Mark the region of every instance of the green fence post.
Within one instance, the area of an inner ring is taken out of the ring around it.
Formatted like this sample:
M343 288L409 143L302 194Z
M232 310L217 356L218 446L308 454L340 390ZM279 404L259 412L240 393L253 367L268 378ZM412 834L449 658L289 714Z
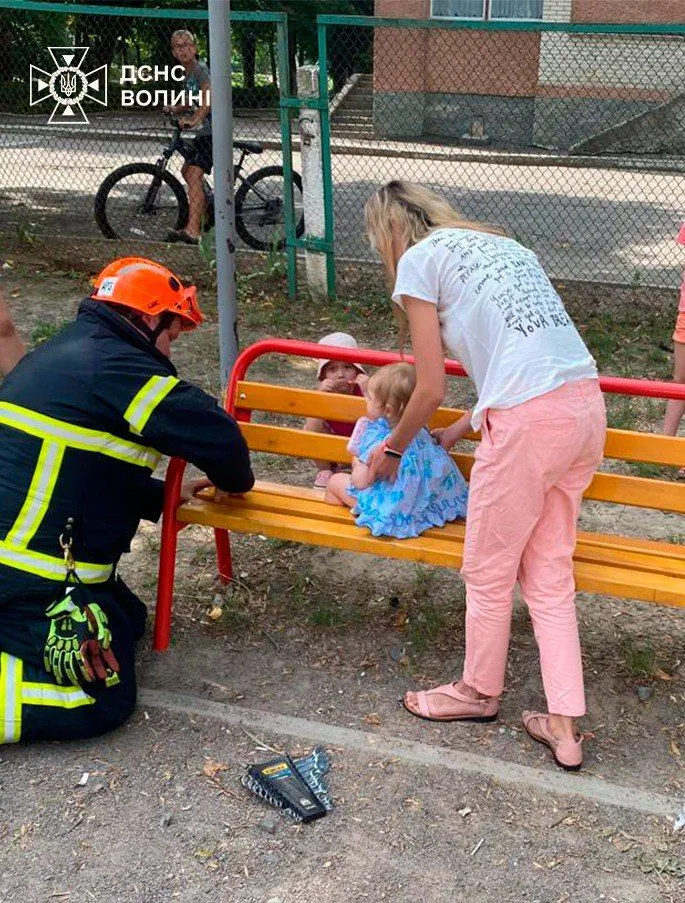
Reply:
M331 159L327 53L327 35L326 26L321 24L317 19L318 48L319 64L319 89L321 105L320 113L321 117L321 142L324 206L325 231L324 236L327 246L326 254L327 286L328 296L333 299L336 293L334 231L333 194Z
M297 276L296 233L293 188L292 142L290 108L283 102L291 96L289 56L288 23L287 15L283 15L277 23L277 44L279 79L279 104L283 167L284 175L284 208L288 296L291 301L297 297Z

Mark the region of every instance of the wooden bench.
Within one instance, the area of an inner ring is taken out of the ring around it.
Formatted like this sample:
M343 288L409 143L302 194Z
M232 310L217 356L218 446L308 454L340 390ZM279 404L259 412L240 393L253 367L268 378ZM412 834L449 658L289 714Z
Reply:
M200 497L178 505L185 462L173 458L167 471L155 630L153 648L164 651L169 644L177 535L189 523L214 527L220 579L229 583L232 573L229 531L252 534L455 568L461 567L465 526L462 521L428 531L415 539L374 538L366 529L357 527L348 509L325 504L321 490L259 480L252 491L223 505L213 503L211 489ZM313 358L324 357L378 366L399 360L398 355L384 352L327 348L311 343L272 339L251 345L238 357L226 395L226 409L236 417L251 450L299 458L349 462L346 438L302 432L300 427L250 422L253 411L304 418L310 416L354 422L365 411L364 399L246 380L247 370L265 353ZM574 559L577 589L675 606L685 606L685 548L680 544L580 531ZM589 499L685 514L685 483L599 471L584 496ZM610 428L604 454L608 459L685 467L685 439ZM601 381L604 392L659 397L685 397L685 386L607 377ZM458 418L463 411L441 408L430 425L443 427ZM468 480L473 462L473 455L457 453L453 457ZM465 376L463 369L455 361L446 361L447 375ZM479 440L478 433L467 438Z

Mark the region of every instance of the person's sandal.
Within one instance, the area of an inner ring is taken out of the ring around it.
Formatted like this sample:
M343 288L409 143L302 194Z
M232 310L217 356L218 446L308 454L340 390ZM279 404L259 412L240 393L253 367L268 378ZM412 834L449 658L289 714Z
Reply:
M185 230L173 230L168 233L166 240L167 242L176 243L180 243L197 246L199 243L199 239L189 235Z
M472 699L458 690L453 682L424 691L416 692L418 711L408 704L407 695L403 698L403 705L409 713L424 720L445 722L458 721L487 722L495 721L498 717L499 701L498 697L487 697L483 699ZM455 704L450 714L438 715L431 713L430 698L438 695L450 698Z
M577 740L563 740L556 737L549 728L549 715L539 712L523 711L522 716L522 722L526 731L532 739L547 746L552 752L555 761L558 766L568 771L576 771L580 769L583 760L582 749L582 736L578 735Z
M313 485L314 488L321 489L325 489L330 479L333 475L333 471L329 469L321 469L316 475Z

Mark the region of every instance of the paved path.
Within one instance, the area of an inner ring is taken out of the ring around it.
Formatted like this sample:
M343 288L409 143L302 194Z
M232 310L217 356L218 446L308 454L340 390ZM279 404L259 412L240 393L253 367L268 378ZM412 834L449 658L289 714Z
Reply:
M444 159L426 148L433 158L410 159L347 152L333 155L333 170L337 252L340 256L367 259L370 255L363 233L362 205L376 184L394 178L407 178L427 184L447 194L469 217L499 223L537 252L550 273L558 278L677 287L682 271L682 256L673 239L683 215L682 199L685 195L685 173L632 171L566 166L546 166L486 162L493 158ZM18 131L13 127L0 133L0 215L3 222L39 231L86 235L93 228L92 200L99 183L113 168L136 159L153 161L159 152L160 139L147 139L141 131L129 141L50 135L36 127ZM277 124L245 120L236 132L242 137L273 141ZM279 163L280 151L272 148L253 160L253 168ZM294 165L299 168L299 154L295 154Z
M547 791L553 794L579 796L592 803L622 807L647 815L673 816L679 807L676 799L580 774L571 774L549 768L542 769L497 759L492 756L455 750L379 733L342 727L317 721L265 711L258 711L236 705L204 699L196 696L153 689L141 689L140 704L145 707L161 708L174 713L214 718L233 726L245 725L255 730L293 737L311 744L338 747L365 752L372 751L374 756L395 757L414 765L435 766L496 780L502 784L528 788L533 792Z

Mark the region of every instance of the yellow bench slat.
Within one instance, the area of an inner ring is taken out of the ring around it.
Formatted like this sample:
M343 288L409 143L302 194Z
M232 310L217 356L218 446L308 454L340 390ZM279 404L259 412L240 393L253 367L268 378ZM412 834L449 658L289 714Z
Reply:
M340 526L354 524L354 519L347 508L327 504L322 499L321 491L275 483L258 483L255 489L240 498L231 498L219 508L219 518L227 508L253 512L255 517L264 512L287 516L292 520L299 518L313 519L320 523L321 532L335 533ZM574 557L578 561L584 561L685 578L685 552L681 546L645 540L626 541L623 537L580 532ZM428 530L421 535L428 540L435 539L450 543L450 554L461 554L465 531L465 522L457 521L447 524L444 528ZM179 520L196 522L195 502L191 502L190 509L184 506L178 512ZM210 488L201 494L202 501L210 504L214 493ZM358 528L358 535L367 535L368 531Z
M303 417L312 416L327 420L341 420L353 423L365 413L366 406L363 398L289 387L243 381L238 383L236 391L237 405L245 409ZM605 457L613 459L635 461L678 467L685 466L685 440L674 437L630 431L610 429L607 433ZM446 427L465 413L459 409L441 407L430 423L431 428ZM471 433L468 438L479 439L480 433Z
M463 543L455 539L441 539L425 534L417 538L399 541L388 538L375 538L367 531L355 526L348 511L348 524L321 520L318 516L307 517L286 511L276 511L240 506L241 499L233 499L226 505L218 505L205 500L196 499L182 505L178 511L179 520L185 523L192 523L252 534L256 533L280 539L424 563L459 568L462 562ZM577 588L581 590L604 593L674 606L685 606L685 577L642 571L578 559L574 564Z
M324 434L304 433L299 429L252 423L241 423L240 427L251 450L303 458L311 458L348 463L352 459L347 449L347 438ZM641 507L685 513L685 484L610 473L597 473L584 496L589 499L607 501ZM471 455L453 454L453 458L464 475L468 480L474 459Z

